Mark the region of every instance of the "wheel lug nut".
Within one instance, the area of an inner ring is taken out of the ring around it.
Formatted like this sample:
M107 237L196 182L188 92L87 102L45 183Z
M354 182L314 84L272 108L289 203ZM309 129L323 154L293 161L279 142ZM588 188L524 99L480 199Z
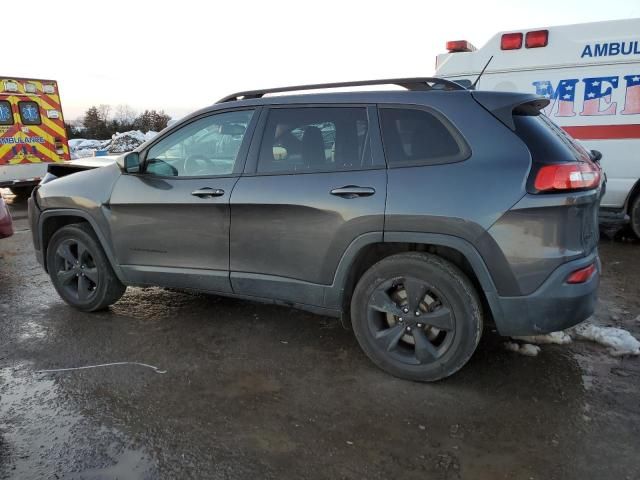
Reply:
M418 328L422 328L423 325L420 323L418 323L417 326Z
M406 331L409 332L411 331L411 327L409 325L407 328L406 326Z
M418 309L415 313L415 316L420 316L420 312Z
M403 307L403 312L406 313L410 312L409 311L409 309L405 307L404 309Z
M402 317L400 317L399 320L400 323L404 323L402 322L404 321Z

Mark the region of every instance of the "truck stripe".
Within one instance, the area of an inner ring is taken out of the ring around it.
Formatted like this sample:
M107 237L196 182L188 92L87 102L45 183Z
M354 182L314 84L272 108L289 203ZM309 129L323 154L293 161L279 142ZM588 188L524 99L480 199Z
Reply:
M582 140L615 139L640 139L640 124L626 124L624 125L603 125L581 126L569 126L561 127L574 138Z

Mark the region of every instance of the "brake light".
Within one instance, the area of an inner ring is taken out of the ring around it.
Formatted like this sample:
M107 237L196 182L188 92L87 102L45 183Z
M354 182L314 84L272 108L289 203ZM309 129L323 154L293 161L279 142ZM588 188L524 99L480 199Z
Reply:
M522 48L523 38L523 34L519 32L517 33L511 33L503 34L501 38L501 50L513 50Z
M451 53L458 52L470 52L476 49L468 41L464 40L457 40L455 41L446 41L446 50Z
M596 271L596 267L595 263L585 267L577 270L571 273L567 278L566 283L573 284L577 284L584 283L590 279Z
M543 166L537 173L534 185L537 191L542 191L585 189L595 188L599 185L600 179L600 170L594 164L588 163L579 163L567 163L548 165Z
M548 30L540 30L536 31L531 31L526 33L525 42L525 48L535 48L546 47L548 43Z

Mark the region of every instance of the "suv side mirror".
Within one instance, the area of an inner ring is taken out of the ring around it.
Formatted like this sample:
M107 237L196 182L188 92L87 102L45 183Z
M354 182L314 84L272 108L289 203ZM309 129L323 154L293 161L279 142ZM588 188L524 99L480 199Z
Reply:
M141 165L140 156L138 152L130 152L122 157L118 158L118 163L122 170L127 173L139 173Z
M596 150L590 150L590 154L592 161L596 162L597 163L601 160L603 155L602 154L600 151Z

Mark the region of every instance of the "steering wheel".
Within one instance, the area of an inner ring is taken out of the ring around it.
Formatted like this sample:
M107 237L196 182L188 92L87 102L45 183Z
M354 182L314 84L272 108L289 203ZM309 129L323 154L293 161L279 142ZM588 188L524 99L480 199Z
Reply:
M210 173L210 168L212 164L211 160L202 155L192 155L185 158L183 166L183 170L186 176L191 176L206 175Z

